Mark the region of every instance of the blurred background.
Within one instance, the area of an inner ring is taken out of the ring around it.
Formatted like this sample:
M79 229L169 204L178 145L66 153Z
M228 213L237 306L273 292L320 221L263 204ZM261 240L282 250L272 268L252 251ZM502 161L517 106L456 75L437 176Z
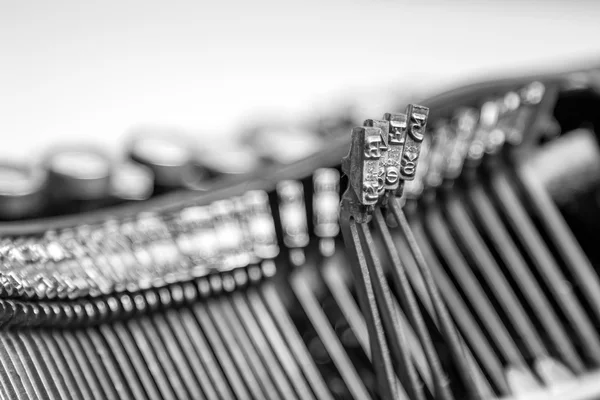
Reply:
M199 2L195 1L137 1L87 2L60 0L44 3L24 0L0 3L0 131L2 136L1 158L36 158L48 145L60 142L92 142L117 153L128 130L141 125L178 127L193 135L199 142L226 144L249 124L263 120L298 121L359 101L357 111L362 116L384 111L383 104L398 93L415 98L468 81L518 73L584 66L600 55L600 2L590 1L504 1L500 2L337 0L276 1L272 0Z

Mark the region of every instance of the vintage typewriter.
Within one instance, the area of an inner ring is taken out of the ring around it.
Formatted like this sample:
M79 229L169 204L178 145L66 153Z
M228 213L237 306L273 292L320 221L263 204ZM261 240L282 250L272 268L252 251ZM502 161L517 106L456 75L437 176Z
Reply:
M467 86L406 107L407 98L379 115L341 115L312 122L296 143L315 143L318 150L305 158L279 128L252 130L243 146L198 155L180 137L168 132L140 132L132 136L125 161L113 162L97 149L64 147L51 150L39 166L0 165L0 399L544 399L579 400L600 398L600 254L596 242L600 227L600 149L596 129L600 124L600 70L591 70L497 81Z

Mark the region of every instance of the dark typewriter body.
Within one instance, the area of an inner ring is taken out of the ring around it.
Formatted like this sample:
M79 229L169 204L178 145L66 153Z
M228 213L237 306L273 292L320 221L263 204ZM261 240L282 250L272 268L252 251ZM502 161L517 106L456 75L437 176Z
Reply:
M289 165L266 166L247 175L218 178L208 191L169 190L149 200L52 216L0 223L0 292L0 399L387 399L381 381L381 361L372 349L377 331L389 348L389 373L397 398L475 398L460 381L428 291L407 238L388 213L376 213L362 244L383 268L373 296L381 295L401 329L402 343L388 323L375 327L355 289L357 275L351 264L352 244L342 240L338 218L340 197L348 183L339 166L350 145L349 127L345 135L328 135L318 153ZM597 126L600 121L600 71L592 70L496 81L461 88L421 102L429 108L429 151L422 153L416 183L408 184L402 201L407 220L453 326L481 399L600 399L600 253L598 249L600 161ZM472 130L486 130L478 148L474 133L454 165L441 138L445 129L461 129L457 121L466 109L475 114ZM402 285L409 285L421 325L416 327ZM506 108L504 116L487 118L483 111L493 103ZM394 355L405 354L414 376L408 379ZM402 275L393 272L395 264L402 265ZM440 364L432 366L428 350Z

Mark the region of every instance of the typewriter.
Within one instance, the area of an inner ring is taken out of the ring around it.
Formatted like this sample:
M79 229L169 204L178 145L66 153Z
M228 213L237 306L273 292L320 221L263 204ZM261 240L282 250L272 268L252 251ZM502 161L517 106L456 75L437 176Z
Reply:
M0 399L519 399L600 399L600 253L596 242L600 227L600 150L596 128L600 126L600 70L592 70L501 80L463 87L412 105L407 98L377 115L338 115L312 122L304 130L259 127L248 134L242 146L197 154L178 133L155 130L135 133L127 145L127 158L114 163L98 148L56 147L36 166L0 164Z

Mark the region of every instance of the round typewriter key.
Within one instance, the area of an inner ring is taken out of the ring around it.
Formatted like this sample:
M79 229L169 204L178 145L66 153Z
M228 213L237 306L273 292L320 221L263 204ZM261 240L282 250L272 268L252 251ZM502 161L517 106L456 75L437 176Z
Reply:
M154 188L154 175L151 169L138 163L132 162L125 162L118 165L114 168L110 183L110 190L111 196L118 200L135 201L146 200L152 195Z
M249 174L258 169L263 165L257 153L252 147L248 146L233 144L229 146L224 146L218 150L209 149L203 152L195 161L196 165L200 168L205 168L209 173L211 178L226 176L236 176Z
M181 135L176 133L170 134L167 130L161 131L156 130L154 131L142 131L133 135L129 145L129 154L132 160L144 165L151 169L154 175L155 191L160 193L168 190L187 186L189 181L193 179L193 145Z
M17 219L35 216L40 214L45 205L45 190L47 183L47 174L42 168L34 167L29 167L16 164L4 163L0 165L0 218L5 219Z
M44 163L49 173L51 195L56 198L87 201L104 199L108 196L111 172L111 163L109 158L99 150L87 148L70 148L53 151L47 156Z
M110 158L98 149L86 147L69 147L67 148L59 148L49 152L46 156L43 164L48 172L48 192L51 205L50 214L61 214L87 211L105 206L109 200L110 194L110 180L112 171Z
M286 129L268 128L256 132L247 139L249 143L258 153L263 159L279 164L289 164L298 161L315 153L320 149L323 139L313 132L306 130L284 128Z

